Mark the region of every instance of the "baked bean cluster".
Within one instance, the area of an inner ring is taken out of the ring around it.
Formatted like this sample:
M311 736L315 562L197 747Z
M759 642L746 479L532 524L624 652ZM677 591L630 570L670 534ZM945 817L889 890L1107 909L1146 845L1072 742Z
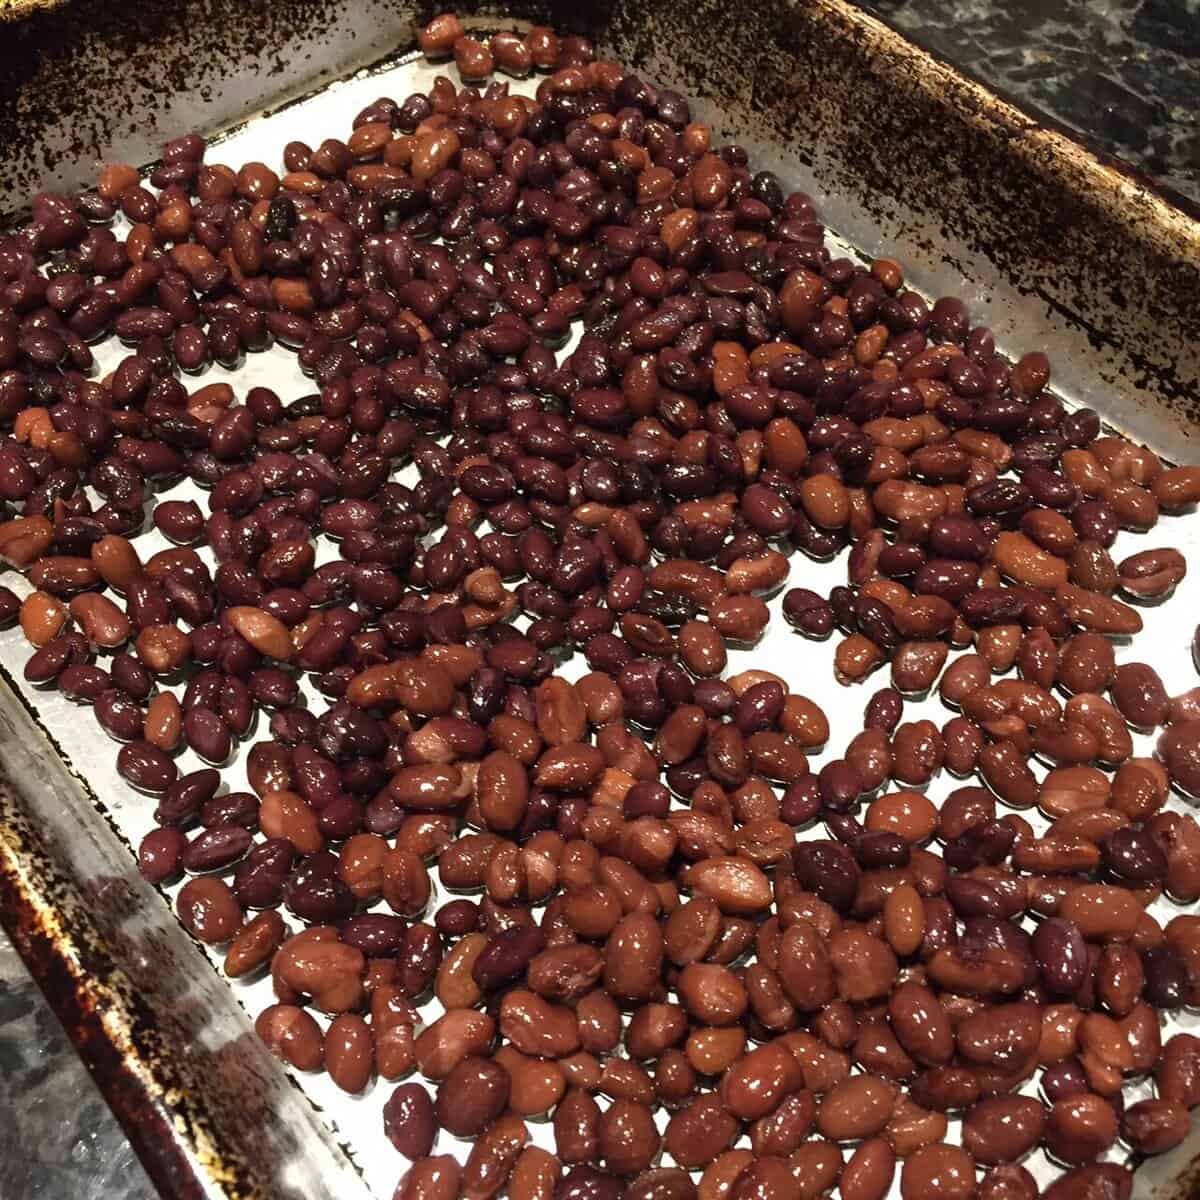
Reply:
M1200 1037L1161 1037L1161 1012L1200 1003L1200 916L1153 919L1150 901L1200 899L1200 826L1164 805L1171 788L1200 797L1200 689L1171 698L1149 664L1116 662L1112 643L1141 629L1140 605L1168 595L1187 567L1171 547L1112 559L1118 530L1146 531L1200 499L1200 468L1172 468L1052 397L1045 354L1007 362L957 299L923 300L893 262L831 257L813 204L691 118L688 103L545 28L477 40L443 14L419 35L428 57L452 56L462 81L362 110L347 138L284 147L282 167L209 163L200 136L171 141L145 183L131 166L106 166L94 194L34 196L30 223L0 242L0 554L35 590L0 590L0 611L34 646L24 677L81 703L119 744L118 772L156 807L138 864L155 884L177 882L179 918L239 979L269 970L277 1000L255 1022L265 1044L298 1071L325 1071L349 1093L386 1081L385 1133L410 1161L396 1200L816 1200L883 1200L897 1175L904 1200L1033 1200L1039 1188L1021 1161L1040 1146L1065 1169L1044 1194L1054 1200L1124 1200L1132 1177L1108 1152L1159 1153L1179 1143L1200 1100ZM869 697L861 733L816 769L830 726L822 710L767 669L727 675L727 647L757 642L795 550L823 561L848 548L848 580L827 596L796 586L782 597L785 620L810 639L839 634L835 670L848 684L890 663L890 684ZM187 378L277 343L294 350L316 390L295 398ZM242 791L223 791L221 771L263 712ZM130 348L113 372L97 379L89 344L112 335ZM954 716L906 722L905 700L935 689ZM131 539L150 522L175 545L143 561ZM208 503L154 497L185 477L206 489ZM464 1162L436 1151L438 1129L475 1142ZM938 807L922 790L944 771L964 781ZM531 99L490 78L543 72ZM549 1118L557 1152L530 1145L529 1121ZM1136 757L1131 732L1159 732L1156 757ZM431 913L432 871L451 899ZM183 748L212 766L180 774ZM424 1025L415 1006L433 995L439 1015Z

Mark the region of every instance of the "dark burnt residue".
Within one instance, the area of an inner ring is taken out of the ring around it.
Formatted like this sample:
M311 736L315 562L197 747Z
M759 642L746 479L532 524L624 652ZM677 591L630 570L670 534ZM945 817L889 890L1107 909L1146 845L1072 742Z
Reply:
M206 126L233 121L328 73L352 69L380 53L377 40L388 12L394 14L392 35L399 41L412 26L403 18L412 6L380 2L349 5L337 0L149 0L115 4L103 0L65 0L32 9L0 9L0 198L0 212L50 179L65 179L72 185L89 177L98 162L118 145L129 160L141 163L154 158L158 144L198 119ZM239 85L236 98L226 93L234 80Z
M93 985L93 981L116 979L111 948L91 938L71 885L62 879L20 807L12 804L7 787L0 781L0 820L6 827L7 846L0 847L0 916L2 923L137 1152L156 1188L163 1194L183 1200L199 1200L204 1194L166 1109L128 1055L114 1040L103 1022L111 998ZM38 894L36 901L26 893L12 848L19 844L25 867L36 871ZM135 996L125 997L134 1003L136 1027L152 1018ZM73 929L70 949L60 934L58 919ZM55 909L56 921L48 924L40 917L47 907ZM144 1062L153 1068L156 1058L150 1052Z

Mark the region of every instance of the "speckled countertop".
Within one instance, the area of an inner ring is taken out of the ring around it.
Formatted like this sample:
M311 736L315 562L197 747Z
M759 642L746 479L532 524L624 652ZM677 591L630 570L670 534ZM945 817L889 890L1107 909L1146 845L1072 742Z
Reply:
M1022 103L1041 110L1185 196L1200 203L1200 0L904 0L875 0L865 6L930 49ZM150 1200L155 1191L11 945L0 932L0 1200Z
M0 930L0 1200L152 1200L155 1191L88 1074L9 941Z
M1025 106L1042 111L1076 131L1098 148L1120 157L1182 195L1200 201L1200 0L872 0L861 4L922 45Z

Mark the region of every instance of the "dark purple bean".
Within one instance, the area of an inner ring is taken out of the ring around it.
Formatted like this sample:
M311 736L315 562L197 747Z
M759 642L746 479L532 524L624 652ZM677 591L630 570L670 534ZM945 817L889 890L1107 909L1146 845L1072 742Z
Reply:
M169 538L177 544L188 545L194 544L202 535L204 528L204 516L198 505L193 501L164 501L156 506L153 515L155 525Z
M227 868L244 856L251 845L252 837L250 831L238 824L225 823L211 826L191 840L183 852L182 861L184 868L191 873L203 873Z
M192 750L205 761L219 766L228 760L232 747L232 737L230 728L219 715L206 708L196 705L185 713L183 724L184 737Z
M434 920L436 929L446 937L459 938L478 929L479 910L476 904L466 898L451 901L438 910Z
M86 702L93 702L105 691L109 689L110 677L103 669L87 664L76 664L64 668L57 680L59 691L70 699Z
M230 792L206 800L201 806L199 813L200 823L207 828L222 824L236 824L252 831L258 828L259 801L252 792Z
M143 724L143 712L134 700L126 693L115 688L109 688L99 694L94 703L94 711L97 721L106 732L116 740L124 742L132 742L141 735Z
M355 907L355 898L338 874L338 859L328 851L322 851L305 860L289 873L283 891L284 903L295 916L310 924L330 924L344 920L351 915Z
M117 764L118 773L136 789L152 796L162 796L177 777L178 769L173 760L160 748L142 740L135 740L123 746L118 755Z
M231 886L240 901L246 908L257 909L274 908L279 904L295 859L295 850L288 840L276 837L254 845L247 856L236 868Z
M424 1086L418 1083L409 1083L398 1086L386 1102L383 1109L384 1132L388 1139L401 1154L413 1161L423 1158L432 1151L437 1125L432 1098Z
M839 912L848 913L852 908L858 887L860 872L851 852L837 843L826 841L806 841L797 845L792 852L794 870L802 888L815 893Z
M1078 927L1072 922L1054 916L1041 921L1032 935L1032 950L1046 988L1052 995L1069 996L1077 992L1083 983L1089 968L1086 945Z
M140 873L151 883L158 884L171 882L178 878L181 872L183 858L187 845L186 839L177 829L158 828L148 833L138 848L138 865Z
M517 926L495 935L479 954L472 968L472 977L479 986L486 991L493 991L513 982L522 976L531 959L546 946L546 937L538 926Z
M344 922L340 929L340 939L360 950L368 957L394 957L403 946L408 924L401 917L383 913L367 913L354 916Z
M1168 867L1167 855L1151 833L1131 825L1114 831L1103 843L1104 864L1121 880L1136 884L1159 884L1166 878Z

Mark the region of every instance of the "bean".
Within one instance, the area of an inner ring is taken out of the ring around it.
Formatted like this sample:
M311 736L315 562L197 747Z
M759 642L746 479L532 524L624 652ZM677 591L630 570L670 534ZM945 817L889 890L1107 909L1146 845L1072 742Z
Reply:
M520 978L525 972L531 961L545 946L545 937L541 930L534 926L518 926L500 932L483 946L472 968L472 977L477 985L485 991L495 990Z
M770 890L768 881L759 867L749 859L739 856L717 856L697 864L688 871L687 882L694 890L715 900L721 910L728 913L753 913L765 909L770 903Z
M177 897L177 909L181 919L188 931L201 941L214 944L228 942L241 926L242 912L234 894L227 884L213 876L200 876L187 881Z
M138 866L143 877L155 884L171 881L178 876L182 868L182 861L186 840L179 830L160 828L151 831L142 841L138 851Z
M946 1065L954 1052L954 1036L946 1014L935 994L924 986L914 983L904 983L893 992L888 1003L888 1014L893 1030L904 1049L917 1061L929 1066Z
M275 910L267 910L258 914L244 925L231 940L225 957L224 968L229 978L242 978L250 975L268 963L286 936L286 928L282 919Z
M205 872L223 869L233 864L247 852L252 840L249 831L239 825L226 823L212 826L192 840L184 851L182 860L184 868L192 873Z
M1045 1121L1045 1112L1042 1103L1035 1098L1020 1096L996 1096L984 1099L973 1105L964 1118L963 1127L964 1148L979 1162L989 1165L1015 1162L1036 1146L1040 1139Z
M1040 922L1032 937L1032 950L1041 972L1043 983L1052 994L1065 996L1075 994L1083 984L1089 967L1083 934L1076 923L1063 917L1052 917Z
M1160 735L1157 745L1157 752L1164 765L1173 784L1190 797L1200 795L1200 750L1195 739L1200 736L1200 721L1188 720L1170 726Z
M1073 889L1064 899L1059 910L1060 917L1075 922L1084 937L1100 939L1130 937L1135 929L1141 908L1134 896L1116 886L1099 884L1085 884Z
M29 594L21 604L20 615L21 628L27 640L34 646L45 647L64 630L68 617L68 609L57 598L42 591L36 591Z
M822 1134L832 1140L839 1141L873 1137L882 1130L890 1116L895 1094L894 1086L882 1079L868 1075L860 1075L844 1080L835 1086L823 1100L818 1112L817 1127Z
M198 505L193 501L163 501L155 507L153 517L155 525L169 538L178 544L189 545L199 540L203 532L204 522L203 515Z
M463 36L463 28L458 18L452 14L443 14L436 17L419 32L418 43L423 53L428 57L432 58L448 56L456 41Z
M38 515L19 517L0 523L0 558L10 565L23 568L39 560L54 540L54 527L46 517Z
M177 777L178 771L176 764L157 746L145 741L134 740L122 747L117 760L117 771L136 789L150 795L159 796L164 794Z
M416 1083L408 1083L395 1088L383 1107L384 1133L397 1150L415 1163L429 1155L434 1143L437 1128L434 1104L425 1088Z
M285 661L291 657L291 642L287 629L278 619L263 611L249 606L234 606L227 613L230 624L239 635L266 657Z
M449 1154L418 1158L401 1178L396 1194L400 1200L451 1200L459 1194L461 1169L457 1161Z
M312 1017L302 1009L289 1004L276 1004L264 1009L255 1020L255 1031L270 1050L297 1070L315 1071L323 1064L323 1038L320 1028Z
M725 1110L715 1095L702 1094L670 1118L664 1136L664 1147L679 1166L689 1170L706 1166L727 1148L738 1131L738 1124L735 1118Z
M919 1197L930 1197L939 1200L968 1200L976 1191L975 1164L970 1154L965 1150L949 1144L940 1142L921 1147L905 1159L901 1174L900 1190L904 1200L915 1200Z
M1157 673L1148 665L1140 663L1128 663L1116 668L1111 685L1113 701L1121 714L1129 724L1141 730L1149 730L1165 723L1169 703L1165 687Z
M915 953L923 941L925 930L924 907L919 893L909 884L900 884L889 893L884 903L883 915L885 935L889 945L898 956L907 956Z
M517 989L506 994L502 1002L499 1022L501 1031L520 1052L550 1058L562 1058L574 1052L579 1046L579 1033L577 1023L572 1010L551 1004L527 989Z
M826 637L832 631L834 623L833 611L828 602L814 592L801 588L792 588L783 597L783 611L786 621L807 637L818 639Z
M602 1113L598 1133L598 1151L610 1171L621 1176L633 1176L646 1169L657 1155L661 1140L648 1106L630 1100L618 1098Z
M333 1081L344 1091L352 1095L361 1093L370 1081L373 1065L373 1046L370 1026L360 1015L343 1012L333 1019L325 1036L324 1063Z
M1018 583L1048 591L1067 582L1068 568L1064 560L1043 550L1021 533L1001 532L993 545L993 557L1000 570Z
M456 1136L471 1137L481 1132L504 1110L508 1100L510 1085L509 1075L502 1066L487 1059L470 1057L459 1062L439 1085L435 1105L435 1113L438 1123Z
M896 1157L892 1148L884 1138L871 1138L861 1143L844 1166L839 1183L840 1194L848 1200L883 1200L890 1189L894 1175Z
M1123 560L1117 567L1118 582L1120 589L1133 598L1157 600L1169 595L1186 574L1186 562L1182 554L1171 547L1157 550L1142 551Z
M1108 1101L1094 1094L1087 1094L1056 1101L1051 1107L1046 1122L1046 1143L1051 1152L1062 1161L1072 1165L1087 1163L1101 1154L1115 1141L1118 1130L1117 1116Z
M866 829L873 831L895 833L909 843L920 843L928 840L937 831L938 815L932 803L920 793L911 791L898 791L878 798L871 803L866 813Z
M1137 1153L1147 1155L1162 1153L1179 1144L1187 1134L1190 1127L1190 1119L1187 1109L1177 1101L1166 1099L1152 1099L1138 1102L1126 1110L1121 1121L1122 1136Z

